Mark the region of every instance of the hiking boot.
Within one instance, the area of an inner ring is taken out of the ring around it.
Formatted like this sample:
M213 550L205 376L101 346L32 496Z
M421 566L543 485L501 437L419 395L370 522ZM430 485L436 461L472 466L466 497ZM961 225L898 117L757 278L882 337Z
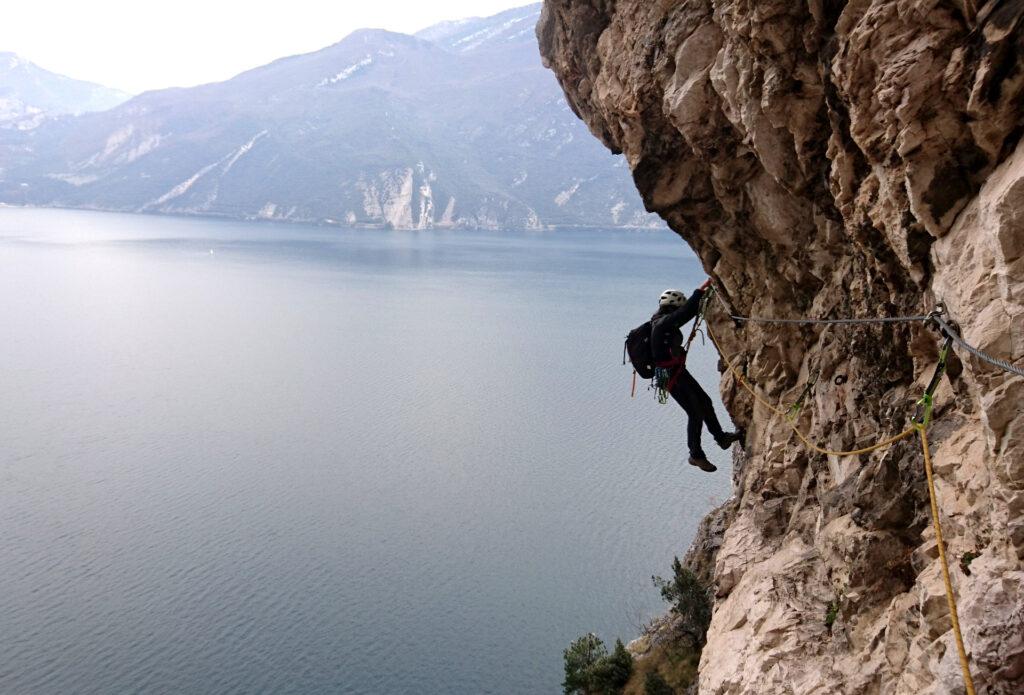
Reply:
M732 445L734 443L738 442L742 443L744 438L744 434L742 430L737 432L724 432L721 437L716 437L715 440L719 447L724 450L728 450Z
M698 457L696 456L690 456L687 462L691 465L697 467L706 472L714 472L718 469L703 456Z

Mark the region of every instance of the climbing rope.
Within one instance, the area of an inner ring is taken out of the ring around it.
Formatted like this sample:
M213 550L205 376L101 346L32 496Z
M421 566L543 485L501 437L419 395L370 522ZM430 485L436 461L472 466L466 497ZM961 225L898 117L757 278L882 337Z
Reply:
M736 368L732 360L726 356L717 338L707 324L707 333L724 361L727 368L733 376L755 399L774 413L780 415L801 441L809 448L824 455L841 456L859 455L872 452L889 446L914 434L916 430L913 426L896 435L864 448L846 451L837 451L824 448L814 443L787 417L788 412L776 406L760 395L747 381Z
M968 658L964 644L958 617L957 605L950 578L948 563L946 556L937 503L931 459L926 430L926 426L922 423L915 423L915 428L919 433L923 451L930 501L931 512L945 588L947 602L950 613L951 622L966 690L968 695L975 695L973 680L970 671Z
M941 350L939 359L932 377L922 397L918 402L919 409L913 420L913 425L919 435L923 452L933 526L935 531L947 602L950 613L951 622L966 690L968 695L975 695L973 680L970 672L969 663L961 631L954 591L951 582L939 515L930 450L927 435L927 428L930 423L934 404L934 394L946 369L948 356L955 334L947 331L945 342Z

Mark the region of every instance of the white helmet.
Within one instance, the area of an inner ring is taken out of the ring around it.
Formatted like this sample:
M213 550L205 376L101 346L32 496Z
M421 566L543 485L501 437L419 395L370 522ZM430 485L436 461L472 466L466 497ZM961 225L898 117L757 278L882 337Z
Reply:
M686 296L682 291L673 289L668 289L661 294L659 301L659 307L678 307L683 305L686 300Z

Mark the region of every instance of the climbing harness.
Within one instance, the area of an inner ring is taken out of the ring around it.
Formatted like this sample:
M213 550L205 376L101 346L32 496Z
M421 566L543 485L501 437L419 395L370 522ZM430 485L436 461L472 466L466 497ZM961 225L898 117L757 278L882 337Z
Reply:
M679 356L656 365L653 383L655 388L658 402L663 405L668 403L669 397L678 379L684 371L690 348L698 333L703 334L700 328L701 323L705 321L705 315L710 303L711 295L715 293L713 288L709 288L700 301L697 313L694 319L693 325L687 340Z

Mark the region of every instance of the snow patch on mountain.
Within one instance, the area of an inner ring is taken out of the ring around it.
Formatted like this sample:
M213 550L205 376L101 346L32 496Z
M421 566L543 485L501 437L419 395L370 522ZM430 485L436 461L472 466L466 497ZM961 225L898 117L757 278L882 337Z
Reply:
M158 132L144 137L125 149L126 146L131 144L137 133L134 125L129 124L110 134L103 145L103 149L84 162L83 167L92 167L102 164L130 164L139 158L150 153L159 146L163 138Z
M217 166L220 162L218 161L201 169L189 178L175 186L165 194L143 206L143 210L159 206L169 201L184 195L197 181L208 173Z
M487 27L461 38L454 42L453 46L456 50L464 52L473 50L486 42L507 32L511 28L517 25L535 18L535 14L531 14L513 18L499 25Z
M571 188L561 192L555 196L554 201L559 207L564 207L578 191L580 187L580 182L576 182Z
M95 182L99 177L95 175L61 174L49 174L48 177L49 178L66 182L76 187Z
M450 196L444 212L440 221L440 226L445 227L450 227L454 225L454 215L456 200L454 196Z
M367 54L365 57L353 64L343 69L332 77L325 78L318 83L316 87L321 87L343 81L351 77L373 63L373 57Z
M257 141L269 132L266 130L262 130L246 143L241 146L233 153L221 172L221 176L227 174L239 159L253 149Z
M620 200L610 209L611 216L614 224L619 224L622 216L622 213L626 210L627 206L625 202Z

